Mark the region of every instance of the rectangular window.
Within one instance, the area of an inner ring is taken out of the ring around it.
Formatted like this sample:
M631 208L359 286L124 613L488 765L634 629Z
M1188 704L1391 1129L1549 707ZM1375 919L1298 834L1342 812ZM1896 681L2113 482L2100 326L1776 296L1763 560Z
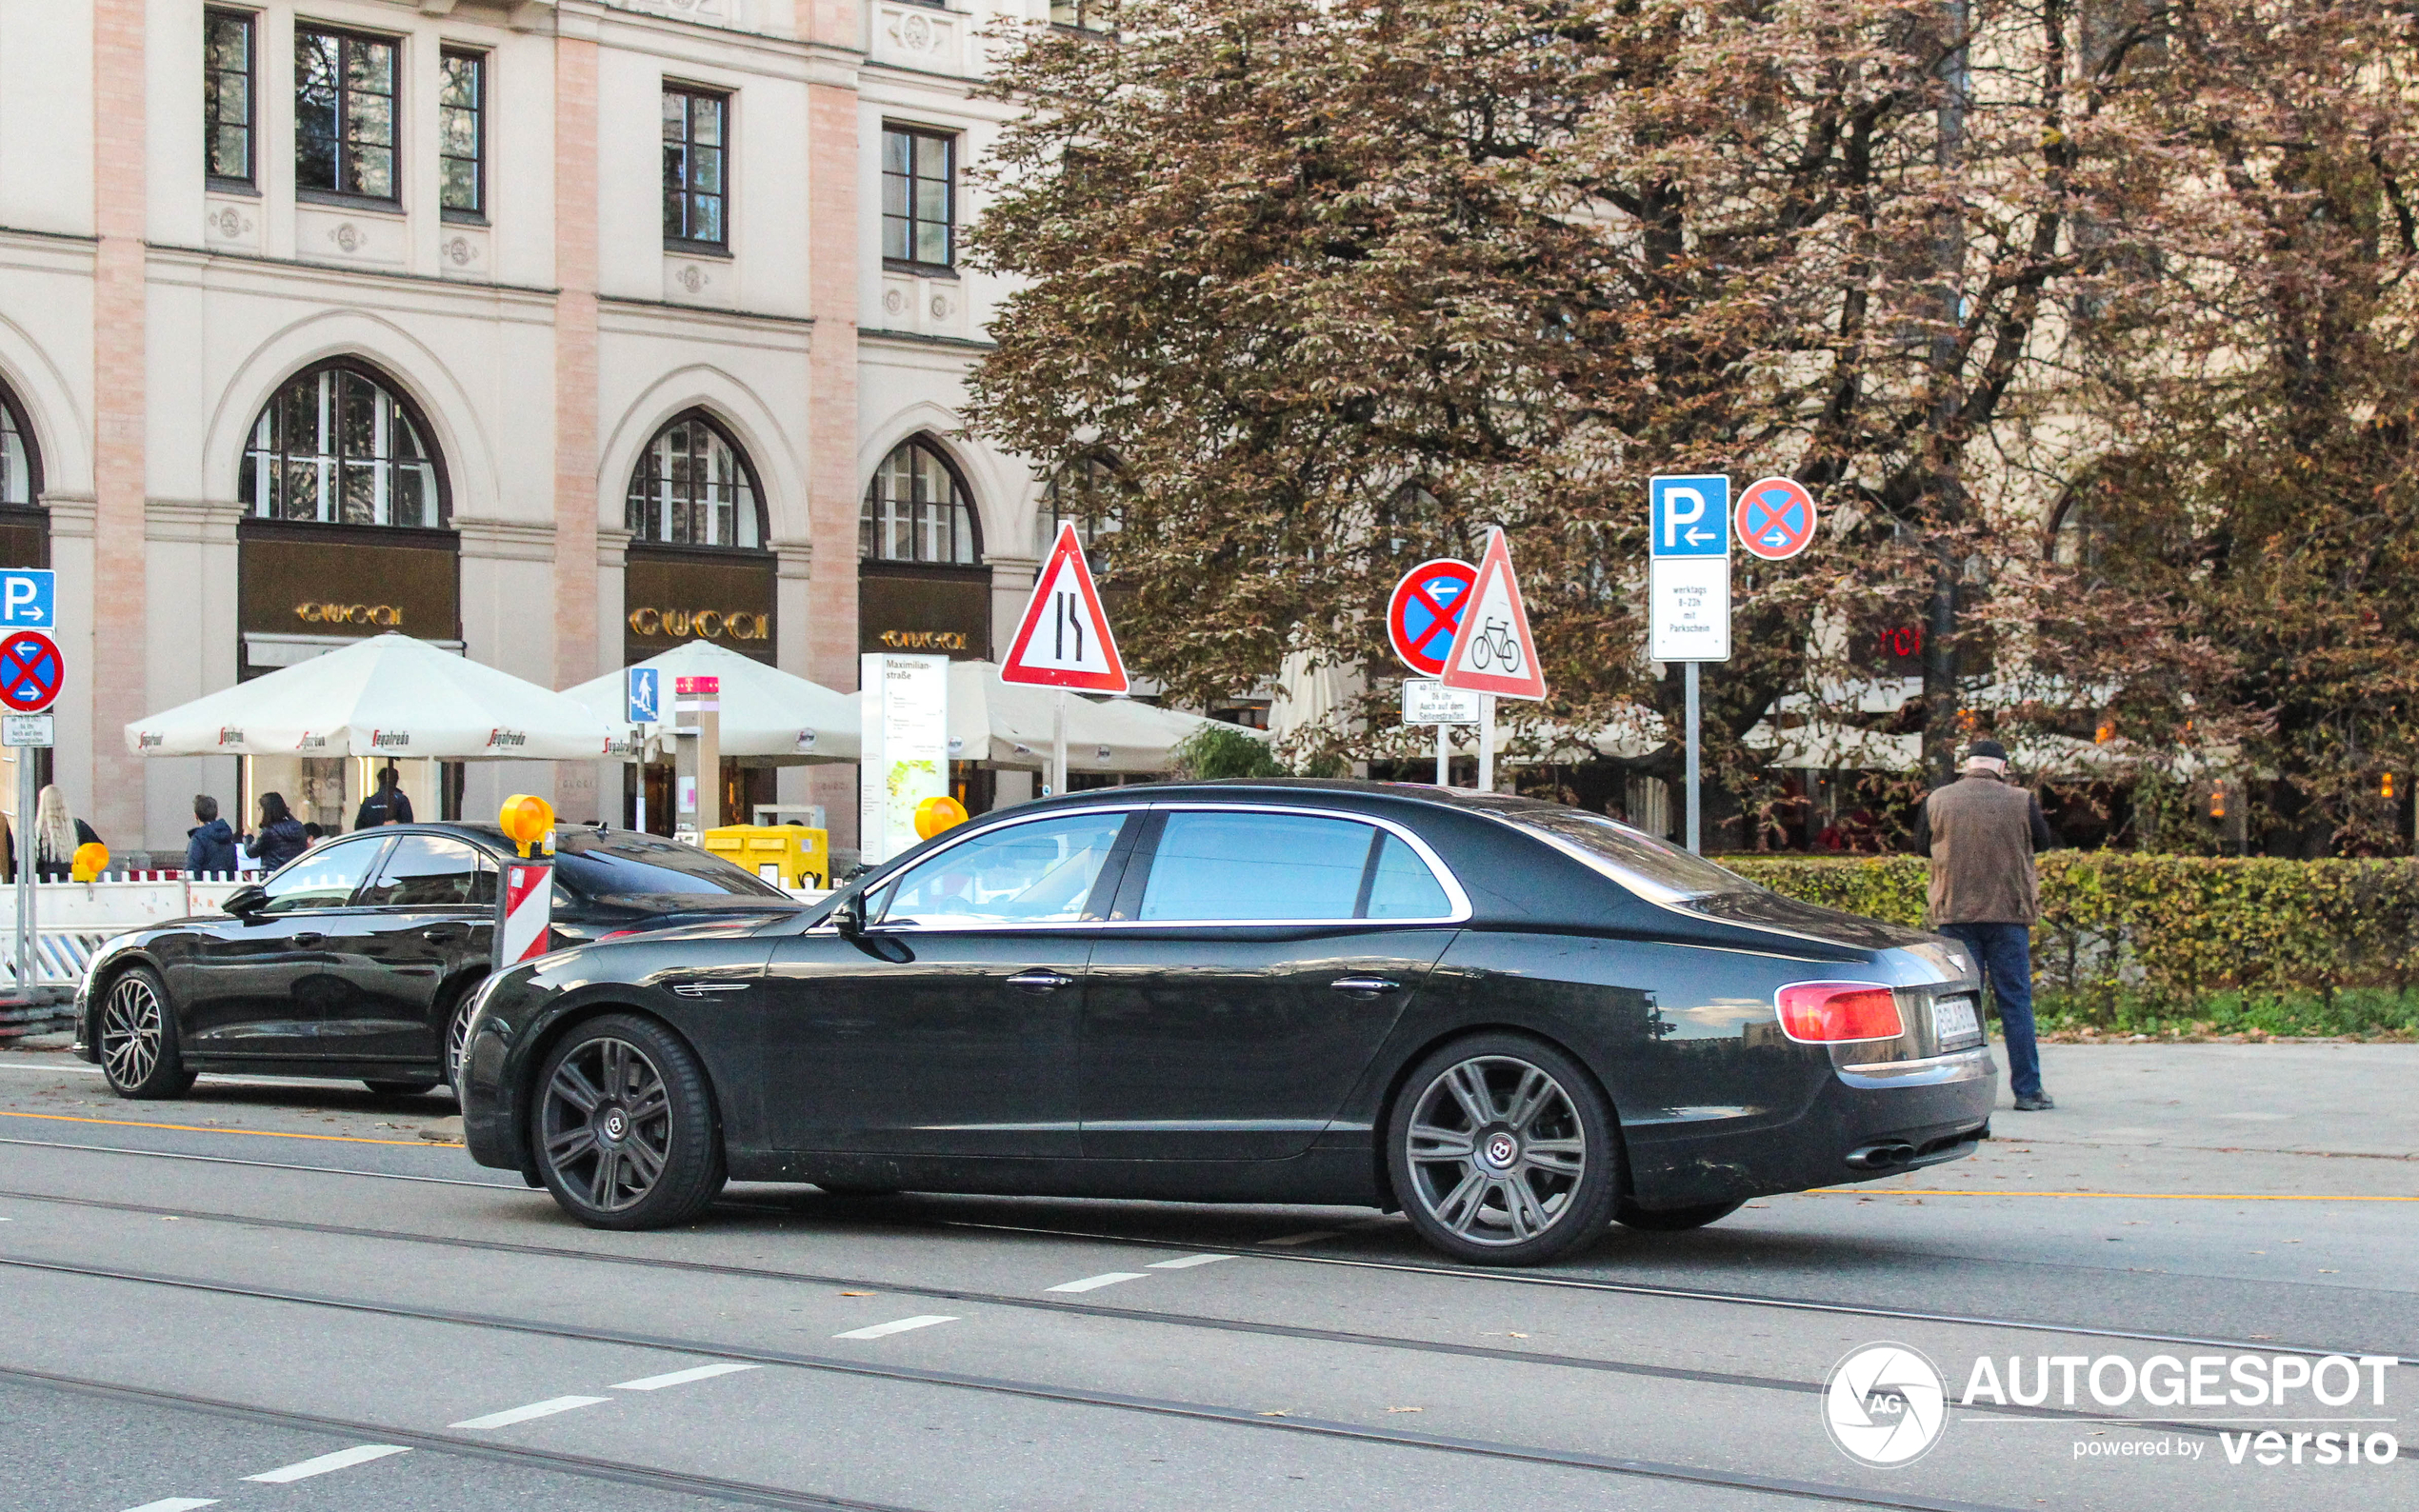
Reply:
M953 172L956 139L953 135L887 126L884 130L883 192L883 255L887 260L947 268L954 265L954 213Z
M253 90L255 17L246 12L210 10L205 12L205 139L206 173L210 179L228 185L250 186L254 179L252 151L254 123Z
M1115 22L1115 0L1051 0L1050 19L1055 25L1077 30L1105 32L1113 31Z
M398 199L396 166L396 48L393 40L308 27L296 28L296 171L299 189L389 201Z
M722 249L728 243L728 95L668 86L663 90L664 233L667 243Z
M439 101L440 205L448 216L479 217L485 214L484 182L485 54L449 50L442 54L442 75Z

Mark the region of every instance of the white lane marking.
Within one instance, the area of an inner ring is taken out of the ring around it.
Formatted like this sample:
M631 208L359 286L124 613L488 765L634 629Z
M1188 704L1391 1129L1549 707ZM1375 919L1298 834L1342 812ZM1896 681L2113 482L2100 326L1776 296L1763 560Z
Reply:
M1062 1283L1047 1288L1050 1292L1080 1293L1137 1279L1147 1279L1141 1272L1110 1272Z
M1149 1263L1146 1269L1182 1269L1199 1266L1234 1258L1227 1254L1198 1254L1179 1257Z
M850 1340L870 1340L960 1320L953 1316L938 1315L919 1315L836 1334L834 1339Z
M621 1390L650 1391L761 1367L752 1363L725 1362L614 1383L610 1389Z
M127 1510L127 1512L191 1512L196 1509L218 1504L217 1499L179 1498L170 1498L150 1502Z
M550 1399L449 1424L453 1428L475 1429L496 1428L607 1402L611 1399L588 1396L564 1396Z
M367 1444L334 1452L262 1473L244 1478L248 1482L285 1483L298 1481L409 1451L408 1446L389 1444Z
M1258 1242L1264 1245L1278 1246L1291 1246L1309 1243L1343 1236L1343 1231L1335 1229L1321 1229L1268 1239Z

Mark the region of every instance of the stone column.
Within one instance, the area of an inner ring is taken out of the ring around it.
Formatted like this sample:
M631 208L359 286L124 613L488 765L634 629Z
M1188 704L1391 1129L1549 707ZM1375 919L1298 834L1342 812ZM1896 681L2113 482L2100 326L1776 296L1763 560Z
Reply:
M598 672L598 47L590 19L586 35L570 34L580 22L558 12L555 50L555 271L558 289L555 322L555 398L553 686L560 689L587 681ZM603 818L595 763L562 763L555 772L555 806L565 819L576 822Z
M95 433L91 640L64 647L70 658L88 658L92 671L90 815L96 828L128 851L143 845L146 826L143 764L125 750L122 726L148 714L146 582L146 0L93 0L95 262L93 378Z
M863 44L861 8L854 0L795 0L798 30L810 44L808 94L809 306L815 323L810 343L807 459L811 568L805 676L840 691L857 688L858 617L857 520L864 481L858 474L857 319L862 276L858 247L859 152L856 65ZM834 764L810 768L809 801L826 806L834 849L856 848L855 767Z

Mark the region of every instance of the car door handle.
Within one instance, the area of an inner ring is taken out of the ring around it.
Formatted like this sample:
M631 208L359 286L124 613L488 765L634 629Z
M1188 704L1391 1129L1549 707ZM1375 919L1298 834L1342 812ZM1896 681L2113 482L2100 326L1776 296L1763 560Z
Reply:
M1075 979L1070 975L1048 968L1030 968L1006 978L1008 985L1034 993L1052 991L1072 985Z
M1331 989L1357 994L1373 995L1399 991L1399 984L1389 979L1368 976L1349 976L1337 979L1330 984Z
M328 937L325 933L316 931L299 931L290 937L292 943L297 945L308 946L323 944Z
M420 932L423 939L432 942L439 942L460 938L468 932L468 926L460 924L442 924L424 928Z

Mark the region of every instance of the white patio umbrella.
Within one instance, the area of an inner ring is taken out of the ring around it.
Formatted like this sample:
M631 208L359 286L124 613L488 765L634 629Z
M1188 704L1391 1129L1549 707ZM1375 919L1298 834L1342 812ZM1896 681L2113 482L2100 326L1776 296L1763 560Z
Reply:
M389 632L231 686L124 726L128 750L143 756L218 755L575 760L611 755L623 732L562 694L399 633Z
M958 662L950 664L949 726L951 754L956 760L984 761L1006 768L1042 770L1048 767L1052 741L1052 688L1001 683L994 663ZM1121 699L1099 702L1075 695L1066 701L1069 770L1135 774L1168 771L1171 748L1210 720Z
M723 756L768 758L784 765L857 761L861 720L858 695L838 692L711 643L690 642L635 665L660 669L663 712L670 718L676 677L709 675L720 678L720 751ZM623 671L614 671L566 690L563 695L620 728L627 706Z

